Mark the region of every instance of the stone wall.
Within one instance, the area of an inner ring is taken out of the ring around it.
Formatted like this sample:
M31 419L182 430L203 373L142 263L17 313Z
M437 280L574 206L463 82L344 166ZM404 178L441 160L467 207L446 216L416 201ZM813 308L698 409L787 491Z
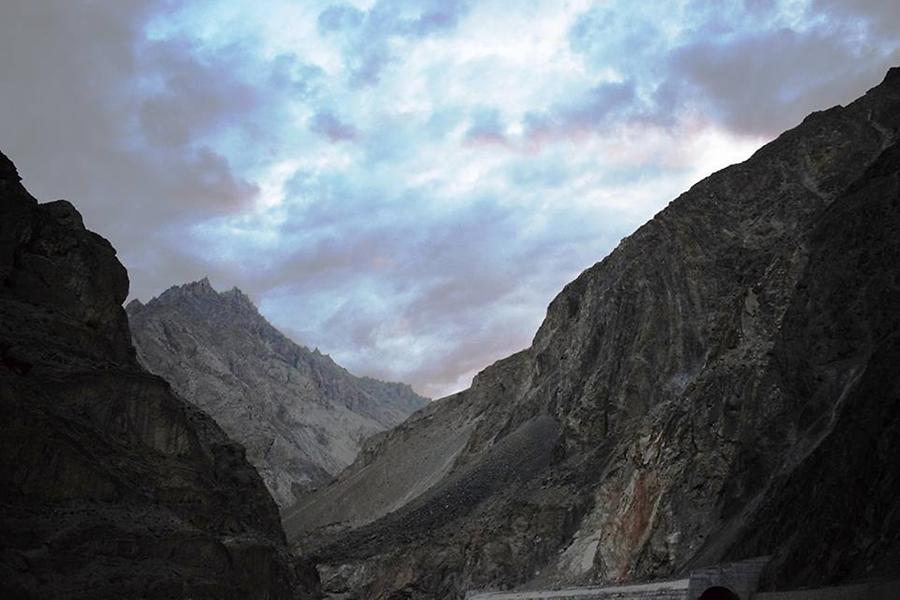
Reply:
M752 600L882 600L897 600L900 596L900 580L891 582L867 583L827 588L778 592L761 592L752 595Z
M661 600L685 600L690 583L689 579L683 579L635 585L569 589L549 591L513 592L498 592L470 593L465 597L469 600L640 600L644 599Z
M758 557L743 561L717 565L692 571L688 578L643 584L586 588L575 588L564 590L520 592L470 592L466 598L470 600L609 600L615 599L630 600L692 600L699 597L707 589L714 586L721 586L729 588L737 594L741 600L750 600L752 594L756 589L760 572L769 560L769 557Z
M771 558L765 556L732 563L717 565L692 571L690 575L690 586L685 597L691 600L699 598L706 589L716 586L726 587L736 593L741 600L749 600L757 588L760 573Z
M743 599L752 600L897 600L900 596L900 581L865 583L817 589L771 592L747 592L744 584L754 577L753 564L737 563L701 570L693 573L690 579L677 580L638 585L595 588L575 588L566 590L519 592L471 592L466 596L467 600L694 600L710 587L717 586L728 587Z

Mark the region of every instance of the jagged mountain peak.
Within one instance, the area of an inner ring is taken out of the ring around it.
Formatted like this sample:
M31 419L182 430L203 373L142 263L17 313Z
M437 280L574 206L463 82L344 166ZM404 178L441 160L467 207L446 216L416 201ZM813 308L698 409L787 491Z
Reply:
M288 361L314 362L320 359L330 361L330 357L312 352L309 348L290 339L273 326L261 313L251 298L236 286L222 292L215 290L208 277L199 280L172 286L145 304L126 307L130 315L136 316L138 312L147 309L157 315L167 313L170 320L182 320L197 323L216 324L216 328L222 332L222 338L250 337L264 339L271 350L282 355Z
M203 278L192 282L172 286L160 294L157 298L151 299L151 302L156 299L164 301L186 298L211 299L219 298L220 294L214 289L208 277Z
M134 298L125 305L126 312L131 313L135 313L144 307L144 305L142 301L136 298Z
M230 320L252 326L273 337L284 336L263 317L254 301L237 286L221 292L215 289L208 278L205 277L199 280L179 285L174 285L147 302L147 306L167 305L174 310L195 312L197 317L204 315L208 318L222 320Z
M249 459L256 465L279 504L288 505L301 491L323 484L353 460L366 438L402 421L426 402L408 386L354 376L326 355L297 344L273 327L258 311L252 300L237 287L218 293L206 279L174 287L145 304L127 307L138 358L148 369L167 378L178 392L214 417L229 434L247 447Z

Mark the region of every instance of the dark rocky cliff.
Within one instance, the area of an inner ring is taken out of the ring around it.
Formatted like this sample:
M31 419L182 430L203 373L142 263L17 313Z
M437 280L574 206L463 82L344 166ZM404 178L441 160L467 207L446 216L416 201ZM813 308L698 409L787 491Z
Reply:
M727 552L728 556L749 555L775 547L775 557L766 574L775 586L803 585L806 581L835 581L900 573L900 469L895 468L900 451L900 144L895 143L821 216L810 237L810 258L774 347L773 370L785 394L813 438L812 444L797 447L754 505L736 520L741 526Z
M306 536L300 545L320 555L326 588L360 598L454 598L467 589L627 581L669 576L697 565L774 553L766 578L767 586L815 585L897 573L900 528L896 458L900 453L898 434L898 244L898 139L900 135L900 69L892 69L881 85L850 105L815 113L740 164L724 169L697 184L565 288L552 303L531 347L479 373L470 389L436 402L372 444L335 483L293 508L285 518L289 537ZM411 468L406 456L421 456ZM520 460L509 462L510 446Z
M145 305L133 300L127 308L132 333L140 364L171 382L176 392L214 418L230 437L242 444L278 504L285 507L296 500L295 494L328 482L354 459L365 439L399 423L427 402L407 385L356 377L335 363L330 357L295 344L264 319L247 296L237 289L219 293L205 280L171 288Z
M314 598L318 580L308 563L287 554L277 508L241 447L230 441L210 418L175 395L165 381L142 370L136 360L122 303L128 292L128 277L109 242L84 228L79 212L65 200L39 205L23 188L12 162L0 153L0 409L3 421L0 456L0 595L7 598Z

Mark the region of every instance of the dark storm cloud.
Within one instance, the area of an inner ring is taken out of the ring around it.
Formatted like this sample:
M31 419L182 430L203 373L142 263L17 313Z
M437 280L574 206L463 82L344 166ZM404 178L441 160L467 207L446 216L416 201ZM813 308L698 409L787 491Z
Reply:
M203 52L188 40L178 39L173 41L144 43L138 49L141 64L153 74L152 91L147 91L147 97L139 104L139 120L143 132L150 143L168 146L184 146L212 130L229 125L236 116L251 114L259 102L258 91L249 85L228 77L223 71L239 59L230 52L219 50L207 61L202 61Z
M799 122L806 115L815 110L852 100L860 91L875 84L898 55L880 56L869 49L852 46L842 37L832 33L816 31L801 33L787 29L739 37L725 41L699 41L677 49L672 56L672 76L690 88L684 92L701 104L707 104L718 118L730 129L743 133L772 135Z
M0 4L0 57L0 80L4 81L0 98L0 139L4 149L16 162L27 184L40 199L69 198L79 207L88 225L111 239L128 266L158 253L152 240L159 230L189 225L194 219L237 210L254 197L257 187L234 173L228 159L220 152L196 142L198 138L228 125L239 114L244 114L258 101L254 91L230 78L226 53L199 60L193 47L186 40L146 41L140 30L158 7L152 2L116 2L112 3L34 2L16 0ZM153 268L166 269L171 266L162 261ZM138 293L145 284L145 279L138 279Z

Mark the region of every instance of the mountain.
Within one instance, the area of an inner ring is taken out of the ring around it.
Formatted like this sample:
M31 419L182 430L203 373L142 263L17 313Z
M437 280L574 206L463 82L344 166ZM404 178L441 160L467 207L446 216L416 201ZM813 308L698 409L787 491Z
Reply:
M264 319L247 296L237 289L219 293L205 280L171 288L145 305L134 300L126 307L139 362L150 371L167 379L178 394L212 416L230 437L246 447L248 460L257 468L277 503L283 507L295 501L297 493L326 483L354 460L365 438L398 424L427 402L407 385L355 377L323 354L296 345Z
M64 200L40 204L23 188L13 163L0 153L0 412L3 418L0 455L0 595L5 598L223 598L290 599L316 597L318 582L314 568L288 554L277 507L240 446L230 441L212 419L173 393L168 383L138 366L122 304L128 293L128 277L108 241L86 229L76 208Z
M772 554L762 580L767 589L821 585L867 577L896 576L900 568L900 476L895 464L900 451L900 69L892 69L881 84L853 103L814 113L743 162L718 172L692 187L570 284L552 302L531 346L481 371L469 389L433 403L390 432L373 440L340 478L284 513L289 540L317 557L325 590L355 598L461 598L464 590L635 581L671 576L696 566Z

